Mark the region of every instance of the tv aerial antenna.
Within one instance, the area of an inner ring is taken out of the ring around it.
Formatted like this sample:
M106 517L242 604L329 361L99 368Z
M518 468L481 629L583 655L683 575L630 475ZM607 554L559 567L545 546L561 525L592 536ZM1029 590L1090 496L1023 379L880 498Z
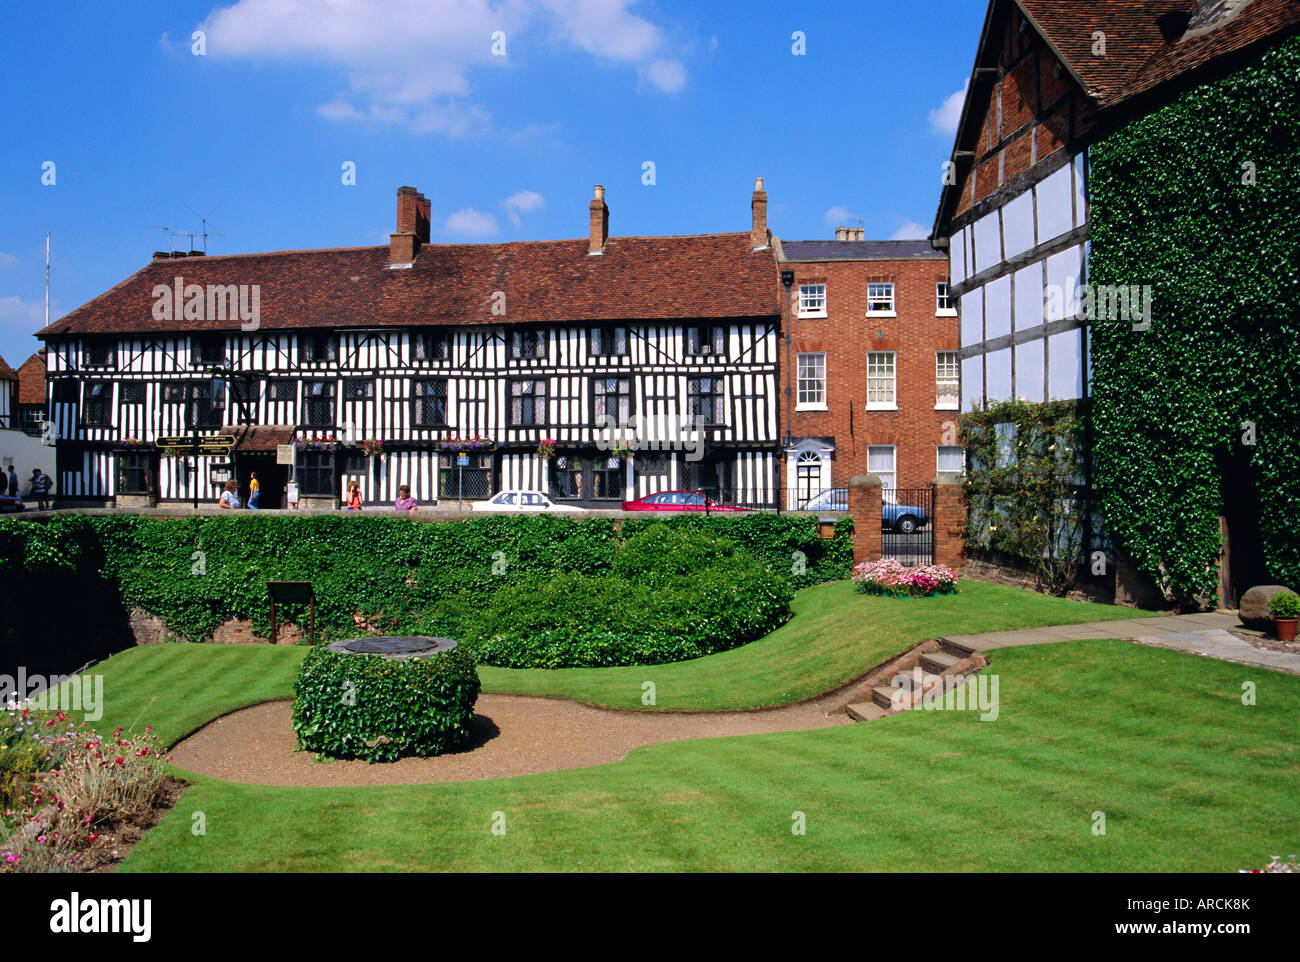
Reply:
M164 232L166 239L166 247L165 249L169 251L173 249L173 235L172 230L170 227L163 225L150 225L149 230L158 229Z
M207 228L207 221L211 216L221 205L220 203L215 207L206 215L200 215L193 207L186 203L185 205L201 222L201 234L203 245L203 253L207 254L207 241L208 237L223 237L225 233L217 232L209 232Z

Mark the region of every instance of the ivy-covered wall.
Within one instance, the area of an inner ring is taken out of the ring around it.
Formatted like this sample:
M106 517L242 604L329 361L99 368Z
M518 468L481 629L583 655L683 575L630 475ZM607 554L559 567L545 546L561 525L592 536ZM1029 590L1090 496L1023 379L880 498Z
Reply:
M1173 600L1217 594L1218 522L1225 500L1246 497L1240 488L1224 491L1225 465L1239 465L1258 498L1258 519L1269 576L1277 582L1300 586L1300 37L1293 37L1228 77L1200 86L1094 145L1090 153L1091 250L1088 282L1097 285L1153 285L1150 328L1121 319L1094 318L1092 329L1092 422L1096 485L1106 528L1136 566L1153 576Z

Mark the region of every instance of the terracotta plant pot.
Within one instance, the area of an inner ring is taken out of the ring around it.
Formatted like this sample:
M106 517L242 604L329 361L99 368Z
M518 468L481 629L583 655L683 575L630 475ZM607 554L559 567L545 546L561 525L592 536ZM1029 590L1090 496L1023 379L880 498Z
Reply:
M1300 619L1294 618L1275 618L1274 623L1275 633L1280 641L1287 642L1291 642L1295 640L1297 631L1297 625Z

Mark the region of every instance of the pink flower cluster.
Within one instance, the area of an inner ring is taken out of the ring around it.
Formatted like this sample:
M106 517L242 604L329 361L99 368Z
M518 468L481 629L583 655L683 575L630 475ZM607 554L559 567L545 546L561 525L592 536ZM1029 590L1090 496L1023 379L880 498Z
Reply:
M1290 854L1287 862L1283 862L1281 856L1273 855L1269 864L1261 869L1242 869L1238 871L1243 874L1277 873L1288 874L1294 874L1300 872L1300 865L1295 854Z
M934 595L956 593L958 577L952 570L943 565L924 565L909 567L892 558L885 558L874 562L863 562L853 567L851 577L862 593L900 597L929 597Z
M475 450L492 447L494 443L492 438L484 436L457 436L453 435L441 438L438 443L444 450Z
M54 767L41 773L18 809L0 812L0 871L69 870L82 860L82 852L100 838L101 832L94 830L99 823L112 823L121 816L114 804L129 797L143 765L172 760L170 754L163 759L151 725L141 733L128 733L120 726L109 735L102 735L84 722L72 722L63 711L38 714L12 701L6 706L14 734L31 738L49 748ZM61 784L73 792L74 798L64 798L55 786Z

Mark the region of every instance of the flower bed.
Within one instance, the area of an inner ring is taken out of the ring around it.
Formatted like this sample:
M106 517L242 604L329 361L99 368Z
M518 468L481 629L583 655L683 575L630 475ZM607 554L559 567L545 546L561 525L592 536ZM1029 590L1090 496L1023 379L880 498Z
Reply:
M862 562L853 567L851 577L862 593L902 598L923 597L956 593L958 577L952 570L943 565L924 565L912 567L905 566L895 559L887 558L874 562Z
M9 788L12 807L6 807L0 819L0 872L82 871L121 860L119 835L156 821L158 809L174 794L173 781L164 768L159 745L150 728L141 733L126 733L121 727L103 736L83 722L73 723L63 711L41 712L25 704L6 705L6 748L10 755L19 747L30 747L37 759Z

